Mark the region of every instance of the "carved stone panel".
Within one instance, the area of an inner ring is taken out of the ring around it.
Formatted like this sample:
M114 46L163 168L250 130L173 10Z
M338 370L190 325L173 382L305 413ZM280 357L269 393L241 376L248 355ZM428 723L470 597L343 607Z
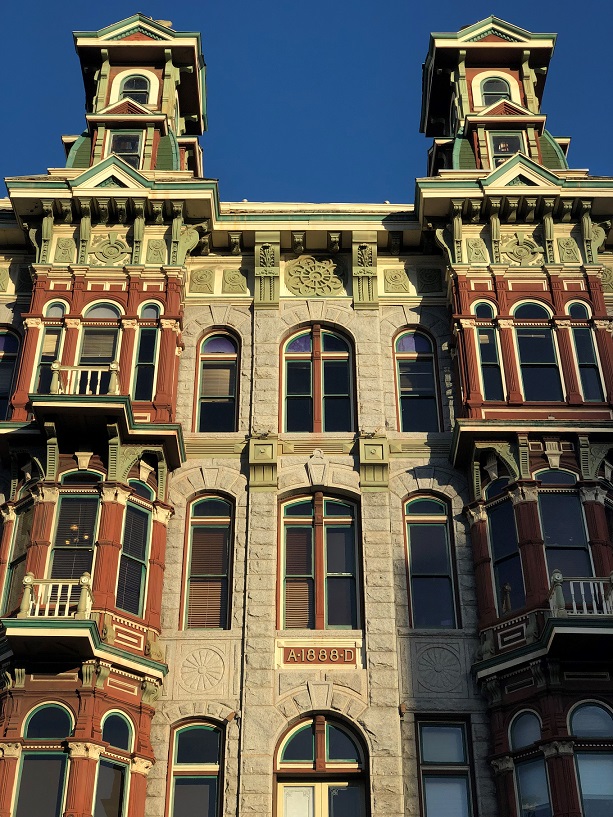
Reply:
M193 269L190 278L190 291L199 293L212 294L214 293L214 287L215 271L209 268Z
M502 254L509 263L514 266L534 266L543 264L543 248L537 244L535 240L518 230L512 237L507 238L502 247Z
M558 246L560 261L562 263L581 263L581 257L579 248L573 237L558 238Z
M417 268L417 290L419 294L436 293L441 292L442 288L442 279L441 270L437 268Z
M119 238L117 233L111 231L105 239L101 236L93 240L90 252L90 263L108 266L122 265L127 262L130 255L130 249L127 244L123 239Z
M217 694L225 672L225 661L221 652L208 646L190 651L182 660L179 676L179 684L188 692L201 695L211 692Z
M296 259L288 262L285 269L285 282L288 289L292 294L299 295L303 297L326 297L345 294L343 283L343 271L338 258L322 257L317 257L310 255L302 255Z
M389 269L384 269L384 291L387 293L411 293L409 278L405 269L399 268L391 268Z
M468 263L481 264L489 264L489 257L486 245L482 238L478 237L472 237L467 239L466 243L467 249L467 259Z
M162 266L166 264L167 256L167 251L166 240L159 238L155 239L149 239L147 246L146 259L146 264L153 264Z
M63 238L58 238L54 256L54 263L65 264L69 264L74 263L76 254L76 244L73 238L69 237L61 237Z
M223 269L222 288L222 293L227 294L247 294L247 290L246 271L242 269Z

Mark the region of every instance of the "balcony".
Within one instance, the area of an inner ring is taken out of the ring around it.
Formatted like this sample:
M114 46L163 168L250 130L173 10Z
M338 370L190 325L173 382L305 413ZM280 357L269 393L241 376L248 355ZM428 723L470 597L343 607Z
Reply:
M554 571L551 577L552 584L549 596L549 603L552 616L558 618L573 616L613 616L613 574L606 578L592 577L565 577L558 571Z
M23 580L23 594L17 619L33 618L56 618L90 619L93 599L91 588L91 575L87 572L75 579L38 579L31 573L26 574Z
M119 395L119 363L115 361L105 366L94 367L74 366L63 366L56 360L51 365L51 380L48 392L53 395Z

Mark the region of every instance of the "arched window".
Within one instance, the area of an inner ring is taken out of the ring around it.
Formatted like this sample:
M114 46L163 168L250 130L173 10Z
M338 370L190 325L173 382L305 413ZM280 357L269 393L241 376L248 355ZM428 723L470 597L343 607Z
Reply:
M426 335L418 331L411 330L401 334L395 342L396 371L401 431L431 432L440 430L438 395L436 383L435 362L432 343Z
M299 722L281 742L276 757L277 797L277 812L278 817L366 817L366 774L367 766L365 752L358 737L345 725L328 720L324 715L316 715L313 719Z
M524 395L527 401L558 402L563 400L560 372L550 320L550 313L538 303L526 303L517 307L514 312L520 366Z
M31 540L31 532L33 520L34 506L33 499L30 497L19 502L15 509L16 517L14 525L11 552L7 572L3 609L5 615L15 612L19 605L23 590L23 579L25 574L27 550Z
M91 306L84 314L78 366L80 371L76 372L75 382L71 383L70 378L72 373L68 371L68 384L63 388L67 393L86 394L100 394L117 393L116 377L112 378L113 370L117 368L119 338L119 325L120 311L115 305L108 303L102 303Z
M221 784L222 732L210 724L194 723L178 729L175 733L172 747L171 770L171 787L169 817L216 817L220 814Z
M157 322L160 316L160 309L158 305L150 303L143 306L140 313L141 324L138 329L137 348L133 381L133 398L137 401L152 401L154 396L156 365L158 341L158 329ZM148 325L144 322L156 322Z
M45 317L44 328L41 334L36 375L35 374L34 391L38 394L47 394L51 393L53 371L51 367L54 362L60 360L64 330L63 319L66 313L66 303L55 301L46 305L44 312Z
M551 817L552 814L547 774L544 758L541 755L514 763L519 810L518 817ZM510 735L510 747L512 752L517 752L532 746L541 739L541 728L539 719L534 713L525 711L515 717L511 726Z
M593 571L582 504L576 486L576 475L559 469L538 472L535 477L540 484L538 498L539 509L549 577L557 569L566 577L593 577Z
M573 711L570 721L570 732L575 738L575 756L580 792L583 817L608 817L613 811L613 718L609 710L597 704L590 703L581 705Z
M483 388L483 400L504 400L504 391L501 370L497 328L492 324L488 326L480 323L477 327L477 332L481 369L481 376ZM475 315L477 319L493 322L494 316L493 306L487 302L480 302L475 307Z
M94 801L94 817L127 817L127 792L129 772L130 754L132 747L132 727L126 717L118 713L110 713L103 719L102 740L108 744L108 748L99 760ZM124 763L118 760L125 756Z
M291 337L284 346L284 430L288 432L348 432L354 430L354 419L351 350L349 343L339 334L325 329L316 323L309 330L303 331Z
M230 555L232 551L232 529L233 509L231 503L220 497L210 496L191 504L189 527L189 547L184 624L185 628L220 628L224 629L229 627L229 603Z
M358 554L356 532L356 507L351 503L316 492L313 496L294 500L283 505L282 516L284 530L282 555L283 599L283 628L324 629L328 628L353 629L359 628Z
M150 83L146 77L141 75L133 75L124 79L121 85L120 95L120 99L124 99L128 98L144 105L148 104L149 100Z
M151 511L128 501L126 505L116 596L116 602L117 608L138 616L142 615L145 599L151 520Z
M600 402L604 400L604 394L592 328L588 326L572 325L572 333L583 398L588 402ZM569 306L569 316L577 321L586 322L590 319L586 305L576 302Z
M62 814L67 775L67 755L62 744L73 732L73 720L71 714L64 707L57 704L45 704L32 711L26 722L24 732L24 743L16 797L15 817L30 817L35 814L39 817L58 817ZM30 741L36 744L36 748L30 749Z
M6 420L9 414L10 400L13 390L13 383L19 347L19 341L16 335L10 332L4 330L0 330L0 420Z
M200 350L200 368L197 430L201 432L235 432L237 424L238 350L236 342L229 335L218 333L209 336L203 340Z
M483 103L486 107L499 100L511 100L511 94L508 82L501 78L492 77L482 81L481 88Z
M405 514L409 557L410 591L412 614L412 625L416 628L456 628L456 609L452 559L450 545L448 510L446 504L435 498L423 496L408 501L405 506Z
M509 481L507 477L501 477L488 484L485 489L489 541L492 560L493 576L499 615L503 615L525 606L525 592L521 559L518 547L518 538L514 510L511 500L504 490Z

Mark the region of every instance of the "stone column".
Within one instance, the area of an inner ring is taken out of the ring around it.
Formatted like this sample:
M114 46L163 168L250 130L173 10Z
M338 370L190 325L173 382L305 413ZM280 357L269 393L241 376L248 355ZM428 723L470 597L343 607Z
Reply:
M160 323L161 329L159 341L159 348L156 385L154 403L156 409L155 422L167 423L174 419L173 396L176 391L175 377L177 354L177 337L180 330L179 321L161 318Z
M146 624L159 632L161 626L161 612L167 531L168 523L173 512L171 508L160 503L155 503L153 512L151 543L149 555L149 568L147 598L145 608Z
M581 817L581 812L577 787L577 779L573 753L573 745L571 741L554 741L542 747L546 762L549 780L553 813L554 817Z
M472 545L479 616L479 629L485 628L494 623L497 618L496 600L492 580L491 556L489 547L486 510L482 504L476 504L466 509L467 516L471 527L470 533Z
M499 817L516 817L516 810L515 808L516 798L514 776L514 766L513 759L509 756L505 756L491 761L491 765L494 773L499 811Z
M65 806L63 817L92 817L93 802L97 765L103 748L96 744L85 742L69 742L69 752L70 760L68 770L68 781Z
M538 509L538 496L536 484L523 482L509 492L514 508L518 534L518 543L523 571L526 596L526 604L528 608L541 607L547 604L549 589L549 580L546 563Z
M128 489L115 485L106 483L101 486L100 521L97 539L95 561L93 571L92 590L94 598L94 607L100 610L115 609L115 591L118 572L125 505L130 493Z
M508 402L514 404L519 404L523 403L523 399L520 385L519 372L519 362L516 356L514 341L514 324L512 319L498 319L498 325L499 329L505 382Z
M36 364L38 343L42 330L42 322L40 318L25 318L24 323L26 330L21 351L21 359L14 393L11 400L13 408L11 419L16 422L23 422L27 420L28 413L27 408L28 400L33 374Z
M578 376L577 368L573 353L573 342L571 336L571 324L570 320L554 319L560 354L560 361L566 393L565 398L568 403L576 405L583 403Z
M597 485L585 486L580 488L580 494L586 518L589 540L596 576L607 577L613 572L613 552L609 538L609 534L605 510L605 501L606 493Z
M2 762L0 762L0 817L11 817L12 811L13 794L14 790L19 762L22 751L22 747L21 743L13 742L0 743L0 757Z

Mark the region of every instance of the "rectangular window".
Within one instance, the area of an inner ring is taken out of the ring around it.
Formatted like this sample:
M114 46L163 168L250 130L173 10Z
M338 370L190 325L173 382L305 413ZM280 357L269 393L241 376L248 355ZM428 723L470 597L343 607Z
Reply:
M44 331L41 348L35 390L37 394L49 394L50 391L52 375L51 364L60 357L60 346L62 330L59 328L47 327Z
M478 335L484 400L495 400L499 401L504 400L504 394L497 345L496 329L487 327L478 327L477 331Z
M424 817L472 817L472 790L469 757L467 744L466 725L462 723L455 724L418 722L421 791Z
M109 154L114 154L120 157L135 169L139 169L141 161L142 141L142 132L113 132L110 138Z
M25 573L27 549L30 542L34 508L33 503L17 509L17 515L14 525L13 542L7 577L4 610L5 615L17 609L23 590L23 580Z
M490 547L492 558L496 596L500 615L523 607L525 603L525 595L522 569L513 505L508 500L488 507L487 512Z
M124 804L126 776L126 769L124 765L101 759L99 764L93 817L124 817Z
M552 331L549 327L525 327L516 329L524 394L526 401L540 401L557 402L563 399L562 389L559 369L554 346Z
M573 335L584 401L603 401L604 397L599 369L591 329L587 327L574 327Z
M95 532L99 500L97 496L61 496L59 504L59 510L53 546L51 578L78 578L85 572L91 572Z
M118 608L136 615L141 615L147 571L147 556L149 533L149 513L128 503L126 509L122 547L119 569L116 604Z
M60 752L49 752L42 754L28 752L23 755L15 817L61 817L64 794L64 788L67 756Z
M492 155L492 162L494 167L497 167L513 155L520 152L525 152L524 139L521 133L516 132L514 133L490 133L490 143Z
M134 390L133 394L136 401L152 401L154 392L155 368L157 337L157 328L141 328L139 335L139 341L134 380Z

